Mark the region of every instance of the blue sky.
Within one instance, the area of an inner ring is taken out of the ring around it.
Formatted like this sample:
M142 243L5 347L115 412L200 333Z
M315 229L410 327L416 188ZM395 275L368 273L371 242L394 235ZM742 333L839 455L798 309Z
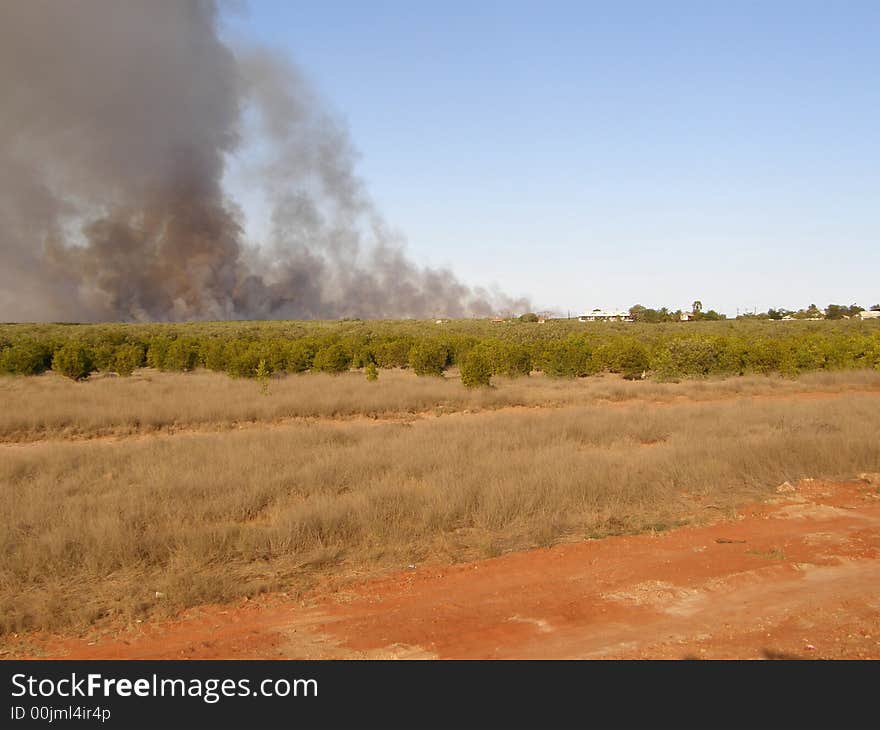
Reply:
M577 312L598 307L659 306L686 307L695 299L731 315L744 308L857 302L867 306L880 301L880 2L551 2L293 2L252 0L245 11L226 12L226 33L260 40L291 55L345 125L361 155L357 170L389 223L406 237L411 256L421 263L452 268L468 284L496 284L513 295L529 295L537 307Z

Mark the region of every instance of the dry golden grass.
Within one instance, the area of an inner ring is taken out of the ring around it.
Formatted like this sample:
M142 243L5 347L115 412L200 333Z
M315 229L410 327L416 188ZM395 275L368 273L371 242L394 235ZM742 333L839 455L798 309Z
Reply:
M259 384L251 380L236 380L208 370L179 375L142 369L133 378L97 377L79 383L50 372L36 377L0 377L0 441L27 441L45 438L68 438L145 433L186 429L213 430L230 428L245 423L269 423L299 418L398 417L410 414L492 409L514 406L542 406L586 405L606 401L644 400L654 402L671 402L677 399L710 400L737 396L880 390L880 371L849 371L804 375L798 380L758 376L713 380L693 380L674 383L623 380L616 376L596 377L574 380L556 380L540 376L510 380L495 377L496 388L470 391L462 387L454 371L444 378L418 378L408 371L382 371L379 381L370 384L358 371L340 375L310 374L272 379L268 396L261 396Z
M83 433L116 424L136 424L158 412L153 424L176 423L191 408L191 423L304 414L419 411L442 403L484 408L538 400L561 403L617 397L617 387L658 401L688 394L705 402L673 403L661 408L635 401L623 407L596 405L464 414L412 422L293 422L269 428L163 435L113 441L46 442L0 446L0 629L80 627L107 617L129 618L276 589L302 590L317 574L467 558L566 539L670 527L769 494L778 483L803 477L844 477L860 471L880 471L880 396L854 393L823 399L717 399L737 387L753 393L876 387L876 378L857 375L848 380L706 382L664 386L648 383L517 381L486 393L468 394L458 384L383 373L378 390L358 379L295 378L272 383L273 394L263 400L254 385L201 374L89 383L86 387L55 381L3 384L33 416L29 423L4 415L6 431L69 428L93 403L100 413L78 426ZM44 389L79 394L53 408L43 405Z

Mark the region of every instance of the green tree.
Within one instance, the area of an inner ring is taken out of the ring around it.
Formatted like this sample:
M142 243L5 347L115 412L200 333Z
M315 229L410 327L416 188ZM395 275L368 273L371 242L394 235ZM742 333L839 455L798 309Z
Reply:
M794 316L799 319L819 319L823 317L823 313L814 303L805 309L798 310L798 311Z
M92 356L88 349L79 342L69 342L55 352L52 361L53 370L74 380L83 380L89 377L94 367Z
M642 305L637 304L630 307L629 312L630 317L632 318L634 322L643 322L647 321L646 316L648 309Z
M326 372L335 374L348 371L351 365L352 357L351 353L342 345L337 343L321 349L315 355L312 368L322 372Z
M29 339L23 339L2 350L0 354L0 372L11 374L28 375L36 375L48 370L52 360L52 350L44 343Z
M490 363L487 357L481 351L474 350L465 356L460 366L461 380L462 384L467 388L488 387L490 384L492 372Z
M420 376L442 376L444 370L447 365L449 357L448 349L441 343L426 341L414 346L410 351L408 358L408 363L415 373Z
M255 376L259 384L260 390L262 395L268 395L269 391L269 379L271 372L269 367L267 364L265 359L260 359L255 371Z
M108 371L113 369L116 351L116 347L111 342L102 342L90 348L93 361L93 366L96 371Z
M508 377L528 376L531 371L532 365L530 352L526 347L517 343L498 340L488 340L476 346L490 363L493 375L502 375Z
M169 338L161 336L152 338L149 342L147 353L147 366L153 368L161 370L164 366L164 362L166 354L171 342Z
M180 371L184 372L193 370L198 365L199 359L199 350L197 342L191 338L178 338L169 343L165 352L163 360L160 366L162 370L171 371Z
M540 358L542 368L546 374L556 377L582 377L593 374L603 367L601 363L593 357L593 350L587 341L580 337L570 335L566 340L548 343Z
M311 340L298 340L291 343L287 348L286 367L287 372L293 372L295 373L304 372L312 368L315 356L318 349L317 345Z
M112 366L113 370L120 376L130 376L136 368L141 367L144 363L145 352L142 346L133 344L125 344L117 347L113 355Z
M222 359L224 372L233 377L255 377L257 368L261 359L264 359L259 343L241 339L228 341L224 347Z
M721 344L710 338L702 337L683 338L671 339L655 353L652 369L657 371L662 377L705 376L715 369L720 354Z
M640 379L650 367L649 353L645 345L633 339L618 340L614 355L614 371L622 373L625 379Z
M383 368L404 367L408 365L409 352L415 343L414 337L395 337L378 343L374 349L374 354L378 365Z

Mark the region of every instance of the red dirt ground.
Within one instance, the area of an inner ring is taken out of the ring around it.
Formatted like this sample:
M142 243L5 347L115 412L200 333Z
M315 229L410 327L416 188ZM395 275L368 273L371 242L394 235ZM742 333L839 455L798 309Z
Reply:
M210 606L191 610L178 620L147 623L96 638L43 637L29 642L29 656L70 658L880 658L880 477L867 474L862 481L838 484L807 480L767 503L744 508L735 520L665 532L572 543L456 566L418 566L324 596L307 606L278 595L229 606Z

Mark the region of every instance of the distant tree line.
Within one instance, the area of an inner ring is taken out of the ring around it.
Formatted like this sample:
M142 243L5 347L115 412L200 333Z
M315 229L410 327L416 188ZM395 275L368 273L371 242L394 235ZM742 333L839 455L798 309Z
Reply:
M630 317L636 322L649 323L678 322L682 320L683 315L687 315L689 321L718 321L726 319L726 315L720 313L712 309L704 311L699 300L693 303L691 311L686 313L681 310L670 311L665 307L658 309L652 309L639 304L633 305L629 310Z
M819 309L814 303L805 308L797 310L789 310L784 308L770 309L765 313L746 315L742 315L773 320L780 320L785 318L802 319L819 319L838 320L852 318L863 312L865 308L857 304L846 305L838 304L828 304L824 310ZM880 311L880 304L874 304L869 309L873 311Z

